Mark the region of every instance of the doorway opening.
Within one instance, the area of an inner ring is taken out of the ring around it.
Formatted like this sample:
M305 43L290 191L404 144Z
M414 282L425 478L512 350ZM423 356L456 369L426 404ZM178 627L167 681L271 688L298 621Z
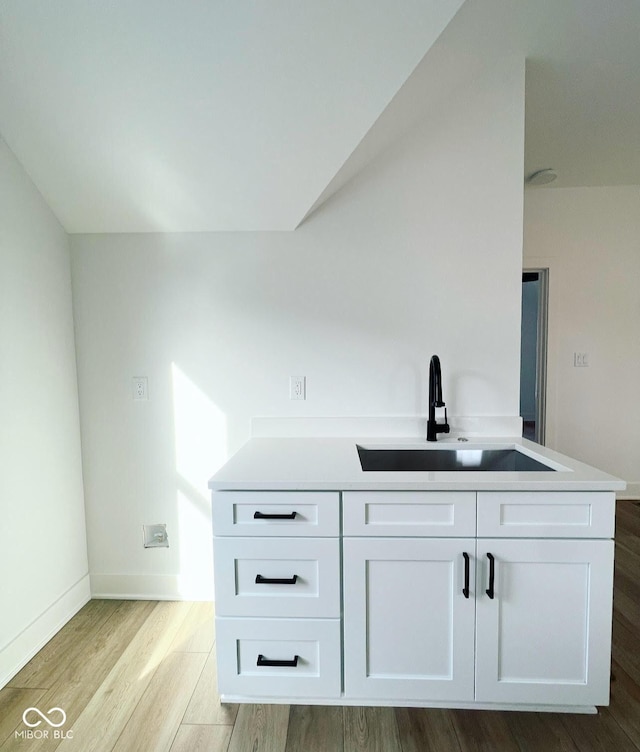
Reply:
M545 443L545 412L547 345L548 277L548 269L524 269L522 276L521 360L520 391L520 413L523 424L523 437L541 444Z

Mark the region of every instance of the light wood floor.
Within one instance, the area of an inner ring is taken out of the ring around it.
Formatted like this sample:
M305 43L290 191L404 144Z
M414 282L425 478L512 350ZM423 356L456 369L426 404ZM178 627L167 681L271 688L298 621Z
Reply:
M0 693L0 752L21 752L47 750L169 752L502 752L634 752L640 749L640 502L618 502L612 696L611 705L596 716L510 712L428 710L399 708L351 708L263 705L221 706L216 691L212 604L200 603L95 600L86 605ZM24 738L23 711L34 706L46 712L55 707L65 709L68 718L61 730L74 735L68 738L33 739Z

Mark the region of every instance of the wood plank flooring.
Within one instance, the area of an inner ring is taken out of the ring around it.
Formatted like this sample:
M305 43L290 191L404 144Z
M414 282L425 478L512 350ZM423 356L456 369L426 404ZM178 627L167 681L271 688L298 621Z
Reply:
M213 604L203 603L93 600L84 607L0 693L0 752L75 752L499 752L640 752L640 502L622 501L618 501L614 606L611 705L594 716L513 712L460 711L405 708L376 708L258 705L222 706L216 694ZM30 731L21 718L28 707L65 709L67 720L59 730L48 728L48 738L37 738L45 722Z

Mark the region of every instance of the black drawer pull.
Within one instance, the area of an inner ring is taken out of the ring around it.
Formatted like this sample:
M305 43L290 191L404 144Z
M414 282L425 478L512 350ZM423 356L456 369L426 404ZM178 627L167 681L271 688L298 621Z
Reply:
M273 660L267 659L260 653L257 660L257 666L287 667L297 667L299 656L296 654L292 660Z
M489 587L486 591L486 593L490 599L494 599L494 590L495 568L495 558L491 553L487 553L487 557L489 560Z
M276 584L295 585L297 581L298 576L294 575L290 578L268 578L264 577L260 574L257 574L255 580L255 584Z
M469 585L470 577L470 558L468 553L463 552L464 562L464 587L462 591L463 594L466 599L469 599L470 595Z
M254 512L254 519L288 519L292 520L296 518L297 512L294 511L288 514L266 514L259 511Z

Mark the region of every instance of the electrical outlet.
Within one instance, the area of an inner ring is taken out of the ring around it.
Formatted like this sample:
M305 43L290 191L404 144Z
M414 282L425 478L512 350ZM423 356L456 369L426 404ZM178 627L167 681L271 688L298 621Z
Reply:
M589 360L588 353L580 352L574 352L574 367L589 367Z
M306 400L306 376L290 376L290 400Z
M166 528L166 524L154 524L152 525L143 525L143 544L145 548L156 547L169 547L169 543Z
M133 400L148 400L148 381L146 377L132 377L132 396Z

